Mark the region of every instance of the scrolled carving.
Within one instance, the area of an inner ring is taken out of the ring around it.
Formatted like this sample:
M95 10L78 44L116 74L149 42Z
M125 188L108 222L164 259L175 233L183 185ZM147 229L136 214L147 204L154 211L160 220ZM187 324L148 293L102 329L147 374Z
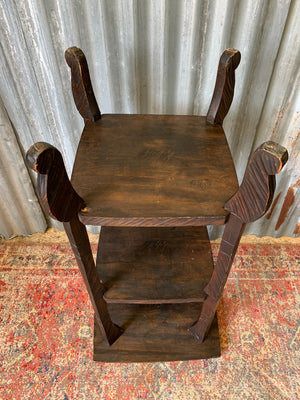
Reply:
M26 155L26 160L29 167L39 174L37 184L38 194L45 212L55 219L62 222L69 222L85 205L83 199L76 193L67 175L61 154L56 148L49 144L44 142L38 142L30 147Z
M282 168L288 160L288 153L286 149L280 145L272 141L268 141L263 144L256 150L251 159L247 168L243 181L235 195L226 202L224 208L234 214L239 216L242 221L246 223L255 221L266 213L272 202L275 189L275 176Z

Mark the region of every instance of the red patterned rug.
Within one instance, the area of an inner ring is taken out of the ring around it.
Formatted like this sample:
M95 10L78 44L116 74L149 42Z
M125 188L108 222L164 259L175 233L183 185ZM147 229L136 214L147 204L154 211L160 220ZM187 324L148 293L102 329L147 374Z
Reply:
M299 262L300 246L274 245L240 245L218 312L222 352L221 358L215 359L183 362L116 364L95 363L92 359L93 314L84 285L69 246L63 243L25 243L10 241L1 241L0 249L0 400L21 400L118 399L262 399L300 399L299 298ZM218 245L214 244L213 249L216 255Z

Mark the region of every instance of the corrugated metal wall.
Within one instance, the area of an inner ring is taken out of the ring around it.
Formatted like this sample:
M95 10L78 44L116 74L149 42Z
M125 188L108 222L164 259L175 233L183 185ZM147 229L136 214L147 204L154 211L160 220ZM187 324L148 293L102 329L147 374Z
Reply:
M97 100L103 113L133 113L206 114L213 90L219 57L225 48L232 47L241 50L242 60L237 72L235 98L224 124L240 180L243 175L251 152L263 141L273 139L288 148L291 159L278 177L277 202L272 214L248 226L246 233L277 236L299 234L300 225L299 208L299 191L300 71L300 37L299 26L300 0L107 0L2 0L0 5L1 61L1 141L1 182L1 235L28 234L45 229L46 222L40 210L31 185L31 177L26 169L22 156L32 143L42 140L53 144L61 150L69 173L72 166L83 123L73 103L71 91L69 70L64 60L64 49L74 45L82 48L87 57ZM213 237L220 235L221 230L213 230Z

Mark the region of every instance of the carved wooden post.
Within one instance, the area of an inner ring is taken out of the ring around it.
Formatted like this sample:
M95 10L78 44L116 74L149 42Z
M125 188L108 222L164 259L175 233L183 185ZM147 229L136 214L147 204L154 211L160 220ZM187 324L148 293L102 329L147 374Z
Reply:
M90 78L88 66L85 56L81 49L76 47L72 47L67 49L65 53L65 58L67 63L71 69L71 78L72 90L75 103L78 110L81 116L86 120L92 121L96 121L101 118L101 114L96 100L94 94Z
M88 237L85 226L78 220L78 212L85 207L84 200L75 192L67 175L61 154L55 147L43 142L39 142L30 147L26 156L27 163L34 171L38 173L38 194L45 211L53 218L64 223L64 226L74 253L81 273L88 291L100 329L109 344L111 344L122 334L123 330L114 324L110 318L105 300L103 299L104 287L97 274Z
M240 62L241 56L240 51L233 49L226 49L223 53L220 59L218 69L215 87L213 95L209 109L206 118L209 123L218 125L222 125L224 119L228 112L232 102L233 98L235 82L235 70L238 66Z
M231 213L226 224L215 268L209 283L205 288L205 292L207 296L204 302L199 320L189 329L194 336L196 340L202 342L207 334L212 322L217 306L222 294L241 237L246 224L256 220L265 214L271 204L275 189L275 175L282 169L288 158L287 150L281 146L273 142L266 142L255 151L247 168L242 184L239 189L233 197L227 201L224 207Z

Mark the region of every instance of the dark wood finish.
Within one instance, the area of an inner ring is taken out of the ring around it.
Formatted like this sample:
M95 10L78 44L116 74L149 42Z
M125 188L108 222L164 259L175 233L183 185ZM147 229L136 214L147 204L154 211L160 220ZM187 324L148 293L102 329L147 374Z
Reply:
M208 332L230 271L239 242L246 224L248 222L254 221L264 215L270 206L273 198L275 187L275 179L274 175L280 171L288 159L288 154L285 148L273 142L266 142L256 150L252 157L248 166L242 183L240 188L234 196L226 202L225 207L230 213L230 217L225 228L215 268L209 283L205 289L207 296L199 320L189 329L195 338L201 342L203 341Z
M71 182L69 181L60 152L48 143L36 143L27 153L27 164L38 173L38 194L46 212L63 223L85 283L95 312L95 330L94 359L100 361L117 362L183 360L216 357L221 355L215 313L226 282L242 234L247 223L256 220L266 212L272 201L275 187L275 174L279 172L288 158L286 149L273 142L264 143L253 155L239 189L233 162L222 126L233 97L236 69L240 61L240 52L227 48L220 60L215 89L207 117L188 116L138 115L107 115L101 116L93 91L85 57L80 49L73 47L65 52L67 63L71 67L73 96L77 107L86 122L77 153ZM202 225L227 223L214 270L207 230ZM84 224L103 225L100 237L96 270L87 233Z
M71 69L71 80L73 96L76 106L80 114L85 120L92 121L96 121L101 118L101 114L94 94L92 86L87 62L84 54L81 49L76 47L72 47L67 49L65 53L65 58L68 64Z
M97 265L98 274L102 279L106 290L103 296L108 303L133 303L152 304L175 303L202 302L205 297L204 289L211 277L213 270L213 263L210 245L206 227L141 228L115 227L102 227L98 248Z
M217 319L215 317L208 336L204 343L197 343L189 333L188 328L200 312L201 305L193 303L188 304L138 305L109 304L109 310L112 317L124 330L124 334L110 347L105 346L102 336L96 323L95 325L94 348L94 360L104 362L151 362L185 360L196 359L205 359L221 356Z
M38 173L38 183L37 188L39 197L46 213L55 219L62 222L71 220L81 209L85 207L85 203L81 197L76 193L71 184L67 175L61 154L56 148L49 144L42 142L38 142L31 146L26 155L26 160L29 167Z
M85 210L80 212L79 218L85 225L136 226L177 226L219 224L224 224L228 213L223 207L225 202L237 191L238 185L234 166L225 135L222 127L207 124L204 117L188 116L133 115L103 115L101 119L95 123L87 123L81 138L71 180L75 189L84 199L87 205Z
M229 219L225 227L224 233L219 251L216 265L210 281L206 288L205 287L206 298L203 305L199 319L189 328L189 330L197 341L202 343L209 333L210 328L220 299L230 271L239 242L245 228L245 224L236 215L230 215Z
M85 226L79 221L78 216L76 216L69 222L64 222L64 227L67 234L85 284L94 310L97 322L105 342L111 345L116 341L123 332L121 328L113 323L108 312L106 301L103 299L103 295L105 288L97 273L94 262Z
M240 62L241 56L240 51L233 49L226 49L223 53L220 59L217 75L215 87L213 95L209 109L207 115L207 121L212 124L222 125L223 121L227 114L231 105L233 99L235 82L235 70L238 66Z
M275 174L279 173L288 159L288 153L285 148L274 142L268 141L263 144L256 150L251 159L247 169L242 183L239 189L235 195L227 201L224 207L231 213L238 215L244 223L252 222L264 215L269 208L272 202L275 189Z
M55 147L43 142L38 142L29 149L26 155L27 165L38 173L38 180L37 189L39 197L45 211L52 217L64 223L64 226L88 291L100 329L103 333L105 340L111 345L122 333L122 329L112 323L108 313L106 304L103 298L103 286L98 277L93 259L89 241L85 226L78 220L78 213L85 205L84 201L80 197L73 188L68 178L62 158L61 154Z

